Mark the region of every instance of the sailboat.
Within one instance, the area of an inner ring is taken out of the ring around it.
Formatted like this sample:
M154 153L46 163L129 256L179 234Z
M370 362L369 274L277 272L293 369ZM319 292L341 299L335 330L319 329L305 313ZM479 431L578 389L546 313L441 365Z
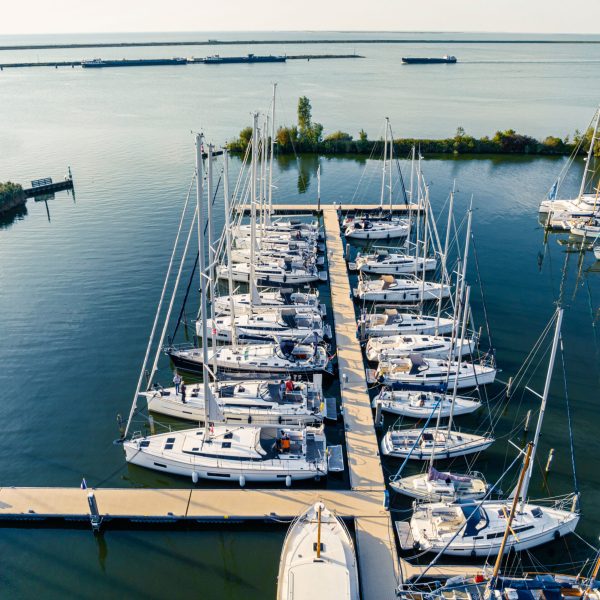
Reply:
M432 257L415 257L402 252L391 252L387 249L376 249L375 252L363 254L359 252L353 263L348 264L351 270L357 270L362 273L384 275L408 274L423 270L428 271L437 269L437 260Z
M434 456L440 459L448 459L484 451L494 442L494 438L468 433L444 430L434 427L422 429L390 430L383 436L381 443L381 451L384 455L399 458L407 458L415 460L429 460Z
M475 339L465 340L462 345L458 344L453 344L450 338L437 335L412 335L373 337L368 340L365 349L365 353L368 360L374 362L394 360L398 358L405 358L412 354L419 354L425 357L436 358L449 357L457 358L474 353L476 343Z
M209 384L211 395L226 423L283 424L319 424L324 418L324 400L321 387L315 382L293 381L290 391L280 381L269 379L259 380L223 380ZM205 422L206 418L205 407L204 388L202 384L187 385L185 396L174 387L163 387L156 383L152 388L141 395L146 397L149 411L195 422Z
M400 477L390 480L389 485L393 491L421 501L430 502L455 501L459 499L466 500L476 500L484 498L488 492L489 487L483 475L477 471L473 471L467 474L439 471L431 465L427 472L405 477Z
M361 278L357 287L352 291L355 298L364 302L375 302L402 303L406 304L437 300L448 298L451 292L450 287L445 284L423 280L413 275L406 275L401 278L395 278L390 275L384 275L379 279L372 280Z
M291 340L283 340L278 343L272 343L252 344L247 346L235 345L225 345L208 349L206 360L215 365L220 372L233 373L244 373L248 375L255 375L276 374L280 376L286 374L331 373L327 349L323 344L308 342L295 342ZM202 372L204 360L203 349L193 348L166 348L166 352L176 367L191 372Z
M379 337L389 337L393 344L397 338L394 336L403 336L407 334L422 335L430 335L451 333L454 325L454 319L445 317L439 317L412 312L399 312L396 308L387 309L382 313L362 313L358 322L358 327L361 334L361 339Z
M384 158L383 162L380 207L380 214L371 216L348 216L342 222L342 228L345 238L352 240L375 240L399 238L406 237L410 229L409 220L393 216L393 192L392 177L393 155L393 137L389 119L386 118L384 142ZM386 215L384 207L386 183L388 189L389 211Z
M594 148L597 141L600 122L600 106L594 116L594 123L592 136L586 159L579 191L577 197L573 199L556 199L559 181L553 185L548 198L540 203L539 212L543 214L549 214L548 221L552 226L568 219L593 216L599 209L596 199L596 194L590 193L586 193L590 175L593 175L594 170L592 165Z
M283 314L293 314L300 310L306 309L318 311L322 316L326 313L325 305L320 302L318 290L307 292L300 292L282 288L277 290L266 288L256 288L256 295L253 303L251 293L236 293L215 297L213 305L217 314L230 314L232 305L236 314L266 310L277 310Z
M284 542L280 560L277 591L277 600L313 600L316 596L321 600L360 600L357 559L352 538L342 521L319 501L295 519L289 529Z
M479 502L438 502L415 505L410 527L417 548L421 550L458 556L488 556L511 550L523 550L535 547L568 534L575 529L580 517L578 509L578 495L549 500L547 504L534 503L527 500L528 490L535 462L535 456L546 406L560 334L563 312L560 307L555 314L556 322L548 369L530 459L525 461L522 483L515 492L515 500L520 500L506 545L503 543L511 500L483 500Z
M399 358L380 362L374 377L381 383L387 385L397 384L416 387L437 385L442 386L446 385L450 389L457 389L472 388L493 383L498 369L491 365L456 361L452 360L426 358L419 354L412 354L405 358Z
M293 259L280 259L251 265L249 262L238 262L231 265L220 265L217 269L217 276L221 279L228 279L230 269L233 281L249 283L254 273L256 283L266 285L283 285L298 286L327 280L327 272L319 271L314 264L307 260L299 266Z
M263 262L292 261L293 266L298 267L304 266L307 260L309 264L324 265L324 256L316 257L312 250L307 250L287 248L283 247L284 248L260 249L256 251L256 261ZM248 263L251 257L251 248L238 248L231 251L232 262Z
M413 390L396 390L385 386L373 399L373 407L380 405L383 412L419 419L425 419L430 416L446 418L452 413L457 416L473 413L481 407L481 402L473 398L456 396L454 399L452 394L441 394L436 392Z
M208 321L208 325L219 342L231 343L234 337L232 330L235 328L235 338L246 343L261 343L286 340L302 341L312 336L318 341L331 338L331 328L323 323L322 317L319 313L298 310L294 313L281 314L279 310L263 311L255 313L232 316L228 315L218 316ZM201 324L196 323L197 334L200 338Z

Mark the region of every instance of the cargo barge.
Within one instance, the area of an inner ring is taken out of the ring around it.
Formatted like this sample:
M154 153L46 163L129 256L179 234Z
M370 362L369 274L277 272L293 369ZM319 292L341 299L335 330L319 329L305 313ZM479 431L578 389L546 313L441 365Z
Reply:
M260 56L250 53L248 55L237 57L223 57L217 54L212 56L209 56L203 59L203 64L221 64L244 63L263 63L282 62L286 62L287 58L286 56L270 55Z
M423 57L402 57L402 62L405 64L453 64L457 62L456 56L446 55L442 57L435 57L431 58Z
M83 68L94 68L117 67L140 66L152 66L175 65L184 65L188 62L186 58L178 58L152 59L131 59L109 60L96 59L90 60L84 60L80 63Z

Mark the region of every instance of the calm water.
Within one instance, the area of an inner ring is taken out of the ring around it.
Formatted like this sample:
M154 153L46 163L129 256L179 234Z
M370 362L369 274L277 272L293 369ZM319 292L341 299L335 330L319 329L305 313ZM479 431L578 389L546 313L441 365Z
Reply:
M390 115L398 135L447 135L460 125L477 134L512 126L536 135L568 132L585 126L600 95L596 72L600 49L594 46L466 46L440 49L366 45L356 50L369 57L363 61L295 63L230 67L213 71L205 67L89 71L40 69L0 72L0 178L24 182L42 176L60 177L71 164L76 182L76 198L61 194L46 204L29 200L26 214L0 228L0 387L3 391L4 430L0 440L0 479L3 485L78 485L83 475L95 486L189 486L189 482L126 467L121 450L111 443L117 434L116 414L127 413L193 164L193 131L203 127L210 139L220 143L248 122L252 109L267 107L270 81L280 82L281 122L291 122L296 96L305 93L313 99L314 115L329 129L366 130L377 136L383 116ZM600 302L599 268L591 256L566 255L554 236L545 247L535 207L565 162L561 158L427 159L424 166L436 208L442 206L455 179L458 209L464 210L473 193L475 241L490 325L503 380L515 373L552 312L567 257L563 297L568 308L563 329L569 394L574 412L578 476L584 514L578 532L593 544L600 532L600 476L596 467L600 346L595 322ZM0 529L0 546L8 562L0 577L0 586L14 598L59 597L76 588L80 597L117 596L188 597L190 590L207 589L206 598L272 597L283 531L163 532L109 532L100 547L87 531L29 531ZM368 201L378 197L378 162L321 157L323 201ZM542 468L549 448L557 450L548 486L552 495L573 491L564 400L560 377L556 377L538 458ZM315 199L317 157L278 160L276 198L289 203ZM477 465L493 478L514 455L507 447L507 435L536 401L515 394L495 428L498 441ZM452 52L474 62L444 70L405 70L396 63L402 54ZM118 50L118 55L202 54L202 48ZM562 546L541 554L551 564L564 561ZM546 495L537 472L531 495ZM478 297L473 303L478 323L484 316ZM566 186L576 189L579 173L574 171ZM479 426L476 418L459 422L467 428ZM585 548L574 541L569 546L574 555ZM541 389L541 371L530 383ZM323 48L302 46L301 51L321 52Z

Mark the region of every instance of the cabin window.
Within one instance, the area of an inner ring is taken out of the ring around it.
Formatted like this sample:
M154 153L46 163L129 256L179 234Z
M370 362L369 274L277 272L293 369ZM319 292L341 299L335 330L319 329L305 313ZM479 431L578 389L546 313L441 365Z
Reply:
M151 441L145 440L141 442L140 445L141 448L145 448L149 446Z
M232 432L228 432L222 437L225 439L231 439L233 438L233 434Z
M173 443L167 443L164 448L165 450L169 450L173 449Z
M222 446L220 446L224 449L231 448L231 442L222 442Z

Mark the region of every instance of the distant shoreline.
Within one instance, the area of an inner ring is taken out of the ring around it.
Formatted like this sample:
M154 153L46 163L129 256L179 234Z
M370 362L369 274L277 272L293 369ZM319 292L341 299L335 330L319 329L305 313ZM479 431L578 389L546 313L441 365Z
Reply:
M255 40L198 40L182 41L114 42L55 44L43 44L9 45L0 46L0 51L56 49L112 48L141 47L210 46L261 45L340 44L433 44L438 45L447 44L544 44L548 45L557 44L569 44L573 45L588 44L600 44L600 40L575 40L501 39L492 40L487 39L368 39L322 39L304 40L300 39L278 40L267 40L263 39Z

